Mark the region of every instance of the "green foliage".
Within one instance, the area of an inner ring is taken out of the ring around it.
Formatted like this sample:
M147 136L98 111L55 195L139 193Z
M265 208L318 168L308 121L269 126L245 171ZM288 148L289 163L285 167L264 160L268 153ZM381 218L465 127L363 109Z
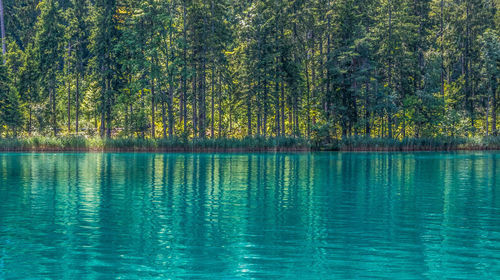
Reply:
M22 123L22 118L20 108L19 96L16 89L11 86L11 81L7 74L7 67L3 65L0 65L0 133L5 127L9 130L15 135L17 134L17 130L21 127Z
M291 139L309 139L315 148L341 149L351 138L382 139L399 147L404 139L445 139L449 137L469 139L497 134L499 64L498 1L406 0L312 0L300 1L278 0L239 1L229 0L158 1L150 0L73 0L15 1L9 0L5 2L8 50L2 85L2 135L46 135L50 127L53 135L99 136L108 139L117 137L127 145L123 139L138 138L147 145L157 145L160 137L169 142L211 147L218 145L237 146L246 141L260 147L270 146L275 141L286 143Z

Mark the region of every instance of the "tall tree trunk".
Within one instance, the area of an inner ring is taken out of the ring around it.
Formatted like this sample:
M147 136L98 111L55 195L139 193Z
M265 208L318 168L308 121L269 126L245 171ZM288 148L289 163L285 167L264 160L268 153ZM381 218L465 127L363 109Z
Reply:
M278 32L278 17L276 17L275 22L275 34L274 38L275 42L274 50L276 54L276 57L274 62L275 64L274 82L275 82L275 120L276 132L276 136L279 137L281 136L280 121L280 103L279 86L280 82L279 71L279 60L280 62L278 55L279 51Z
M195 138L197 137L198 127L198 123L197 119L198 115L198 110L197 106L198 102L197 81L198 74L196 73L195 72L192 81L193 102L193 107L192 112L193 110L193 117L192 115L193 121L193 137Z
M5 65L6 61L5 55L6 53L6 36L5 32L4 13L3 2L4 1L0 0L0 28L2 43L2 48L3 62Z
M390 89L392 95L393 88L392 81L392 61L393 63L392 54L392 5L392 1L389 1L389 16L388 21L389 37L388 42L389 40L389 52L390 52L389 56L388 69L387 68L388 74L388 79L389 91ZM393 137L393 133L392 128L393 124L392 111L388 111L388 120L387 124L388 128L388 137L391 138Z
M255 135L260 136L261 123L262 111L262 98L261 73L260 69L258 69L256 74L257 76L257 90L255 90L256 94L255 102L257 106L257 131ZM260 35L257 44L257 51L259 54L257 58L257 61L261 61L262 59L261 37L261 36ZM265 68L262 72L266 72Z
M365 113L364 119L365 123L365 136L371 137L369 136L371 135L370 118L369 103L370 83L369 78L366 82L365 97L364 107Z
M281 85L281 95L280 100L281 98L281 118L280 116L281 122L281 132L283 136L286 136L285 117L285 83L282 78Z
M492 126L491 131L492 135L497 136L497 95L498 85L496 81L496 80L493 81L492 94L492 101L491 99L492 105Z
M263 136L266 137L267 135L267 127L268 109L267 110L268 102L268 95L267 76L267 72L263 75L265 75L264 84L264 89L263 106L264 104L263 112L262 131Z
M441 0L440 5L441 14L440 15L440 46L441 66L440 72L441 78L440 76L441 82L441 88L440 86L441 95L444 100L444 81L445 77L444 68L444 0Z
M103 103L100 114L100 122L99 133L101 138L104 138L105 134L105 108L104 101ZM97 115L95 119L95 123L97 126Z
M167 137L166 126L167 128L166 121L166 110L165 106L166 100L169 104L169 100L168 102L165 90L161 90L161 99L162 119L162 124L163 138L166 139ZM169 70L169 64L170 60L169 55L169 50L167 45L166 66L167 72L169 83L168 81L169 87L169 92L171 85L171 81L173 78L170 71ZM171 31L169 27L169 43L171 47ZM169 121L170 119L170 103L169 106ZM171 130L169 127L169 134ZM170 14L170 9L169 12Z
M111 138L111 128L112 130L111 123L112 119L111 118L111 112L112 100L109 92L107 92L106 99L106 134L107 138ZM107 87L110 91L112 89L111 86L111 80L109 79L108 78L107 83L108 83Z
M331 109L332 105L332 104L329 103L332 102L331 85L331 77L332 79L330 67L331 69L331 34L330 36L331 30L330 32L331 26L331 18L330 14L328 14L327 19L327 35L326 33L327 39L326 60L326 68L327 66L326 73L327 71L326 78L326 97L325 108L326 114L329 119L332 115ZM330 6L330 1L329 3L329 8Z
M223 116L222 101L222 72L219 72L218 91L218 136L219 138L222 137L222 120Z
M168 112L169 134L169 138L172 138L174 133L174 114L173 110L174 92L174 80L173 71L169 71L169 90L167 106L168 106ZM174 58L174 50L172 46L172 36L171 25L169 31L170 53L170 58L173 62ZM182 106L184 93L183 93L180 101L181 113L181 119L183 110ZM166 128L165 119L163 119L163 123L164 131L163 129L164 138L166 137L165 126ZM163 98L163 118L165 118L164 105L165 98ZM167 69L169 69L169 60L167 54ZM182 81L185 81L184 77ZM167 52L168 54L168 49Z
M200 110L199 119L199 138L206 138L206 75L207 53L207 44L208 44L206 36L206 31L207 30L203 29L203 41L204 43L202 49L202 63L201 76L199 81L200 85L200 99L199 112ZM204 27L207 26L207 20L204 16Z
M485 116L485 132L486 136L489 136L489 117L491 106L491 95L489 95L487 99L487 102Z
M187 26L187 21L186 0L183 0L183 56L183 66L182 85L183 89L182 90L182 96L181 100L182 105L181 110L182 111L183 129L184 133L187 133L187 77Z
M161 90L161 106L162 124L162 135L165 140L167 137L167 129L166 110L166 101L167 97L165 91L166 90Z
M67 99L68 97L67 104L67 125L68 133L72 132L71 131L71 86L69 80L68 83L67 88L68 94Z
M317 64L316 66L315 49L316 45L315 34L314 30L312 31L311 40L311 98L313 103L315 103L316 92L317 90L316 74L316 70ZM314 113L311 120L313 127L316 123L316 118Z
M248 136L252 136L252 109L251 98L251 94L249 94L247 98L247 127L248 133L247 131Z
M204 58L203 58L202 69L201 73L202 71L201 77L199 77L199 88L200 92L199 103L199 120L198 118L199 126L199 137L201 138L205 138L205 133L206 125L205 127L206 115L205 113L206 109L206 99L205 82L206 76L205 62L205 58ZM203 57L206 55L204 54L203 53Z
M211 137L213 140L214 136L214 125L215 117L214 119L215 113L214 115L215 107L214 103L215 95L215 73L214 61L212 65L211 76Z
M306 86L307 94L306 98L307 106L307 110L306 115L307 113L306 126L306 133L308 139L310 135L310 123L311 115L310 108L311 110L310 101L310 93L311 89L309 73L309 60L307 59L305 59L305 66ZM312 58L312 53L311 56Z
M56 97L55 86L55 82L51 83L53 84L51 90L52 94L51 95L52 102L51 107L52 115L52 119L53 135L56 136L57 136L57 132L56 109Z
M71 91L70 72L70 63L71 47L71 43L68 43L67 63L67 95L68 93L67 100L67 119L68 117L67 124L68 134L72 133L71 132Z
M79 98L80 100L79 93L79 86L80 72L76 73L76 83L75 102L75 129L77 135L79 132Z
M319 78L321 82L321 87L320 85L321 93L321 104L324 108L327 114L328 114L325 97L326 97L326 83L322 81L325 81L325 70L324 72L325 67L325 63L324 48L323 37L320 33L319 42L319 66L318 64Z
M161 112L162 130L162 136L165 140L167 137L167 126L166 107L166 102L167 98L166 93L164 89L160 89L161 108Z
M211 64L212 64L211 75L211 137L213 140L214 136L214 99L215 95L214 91L215 87L214 88L215 82L215 55L216 51L213 45L211 51L212 55L212 59ZM214 21L215 17L214 12L214 2L213 0L210 2L211 6L211 18L212 16L211 25L211 37L215 36L215 30Z
M154 140L155 136L155 128L156 130L155 123L155 84L154 79L153 77L150 83L151 83L151 136Z
M169 137L172 138L174 134L174 114L173 110L174 94L174 87L172 78L171 77L171 82L169 86L169 92L168 107L168 111L169 131Z
M279 83L278 64L278 58L276 58L275 75L275 118L276 132L276 136L279 137L281 136L280 124L280 100L279 89L280 81Z
M466 17L465 19L466 23L465 46L464 63L465 61L465 81L466 101L466 105L468 109L470 115L471 127L474 128L475 124L474 116L474 112L471 89L470 78L470 26L469 1L466 1Z
M32 130L32 105L30 100L28 107L29 105L29 117L28 128L28 132L29 136L31 136Z

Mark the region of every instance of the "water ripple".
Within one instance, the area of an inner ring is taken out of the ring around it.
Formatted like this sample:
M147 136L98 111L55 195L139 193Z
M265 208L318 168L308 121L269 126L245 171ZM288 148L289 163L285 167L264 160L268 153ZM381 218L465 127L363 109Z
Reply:
M387 279L491 279L500 277L500 191L498 182L500 153L328 153L306 154L61 154L0 154L0 279L36 278L61 279L222 279L251 278L350 279L354 278Z

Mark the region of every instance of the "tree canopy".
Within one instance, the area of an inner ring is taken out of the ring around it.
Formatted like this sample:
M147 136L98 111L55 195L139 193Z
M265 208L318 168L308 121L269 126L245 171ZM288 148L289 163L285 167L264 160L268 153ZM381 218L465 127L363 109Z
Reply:
M265 0L250 1L216 0L3 0L6 50L0 70L0 135L99 135L103 137L164 137L207 138L257 136L288 136L309 138L321 135L332 139L358 135L393 138L451 136L496 135L500 76L500 0Z

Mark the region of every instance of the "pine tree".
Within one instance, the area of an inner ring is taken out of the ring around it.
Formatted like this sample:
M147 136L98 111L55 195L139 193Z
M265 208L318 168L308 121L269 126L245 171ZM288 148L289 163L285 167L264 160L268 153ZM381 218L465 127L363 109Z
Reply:
M118 7L115 0L100 0L95 2L95 25L93 29L91 50L94 57L93 66L93 72L98 81L100 89L100 97L98 110L100 114L100 133L101 137L111 137L112 123L112 115L114 102L120 86L119 72L121 67L117 58L117 53L115 47L119 41L120 33L118 29L118 14L117 16Z
M57 90L58 83L57 76L62 62L64 37L64 27L61 22L63 17L59 8L56 0L47 0L40 3L41 14L38 22L35 41L35 51L38 61L38 70L40 74L40 83L44 93L44 97L49 99L48 105L48 109L50 120L54 137L58 133L57 116Z
M86 0L72 0L71 6L68 10L69 26L67 27L69 35L69 42L68 46L72 48L71 55L71 63L70 67L74 69L75 75L75 130L78 135L79 130L80 110L82 81L85 79L90 55L89 49L91 26L89 18L90 14L90 2Z
M20 108L19 97L17 90L11 85L11 81L8 75L8 70L6 65L0 65L0 133L3 126L11 131L13 136L16 136L18 130L22 125L22 116Z

